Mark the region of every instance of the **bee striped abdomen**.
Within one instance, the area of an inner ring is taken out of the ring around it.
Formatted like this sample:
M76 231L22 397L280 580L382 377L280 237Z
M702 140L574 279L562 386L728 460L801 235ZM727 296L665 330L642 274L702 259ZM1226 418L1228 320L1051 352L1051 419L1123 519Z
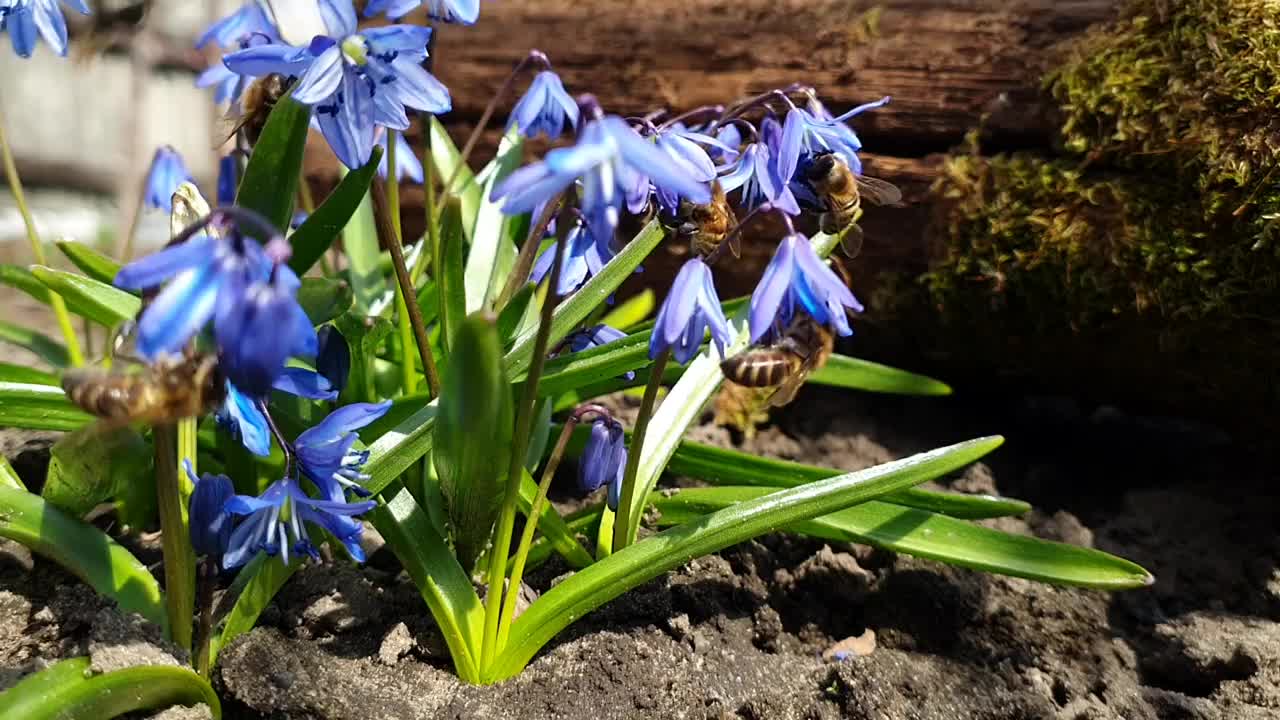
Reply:
M796 369L803 359L792 353L777 349L761 349L738 354L722 362L722 370L728 379L740 385L748 387L768 387L782 384Z
M147 408L153 403L149 386L131 377L113 376L106 373L91 371L70 371L63 377L62 386L67 395L76 405L95 416L111 419L129 419L137 416L139 408Z

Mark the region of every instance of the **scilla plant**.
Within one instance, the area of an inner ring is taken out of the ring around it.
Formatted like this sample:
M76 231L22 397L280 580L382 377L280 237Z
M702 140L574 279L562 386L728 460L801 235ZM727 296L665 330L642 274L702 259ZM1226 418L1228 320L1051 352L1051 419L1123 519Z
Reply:
M432 115L450 109L449 91L424 68L431 28L397 22L361 30L350 0L320 1L327 32L303 46L286 45L264 6L252 1L203 36L226 50L224 61L200 79L233 105L243 96L246 132L224 167L211 208L173 152L158 153L147 196L171 199L172 241L157 253L123 264L74 241L57 244L79 273L37 265L0 267L0 279L54 307L66 343L3 324L3 338L36 351L55 371L0 365L0 425L62 431L40 494L31 493L6 465L0 476L0 532L59 562L126 610L160 625L196 669L152 668L86 676L84 659L64 661L0 695L0 710L97 718L173 702L218 702L206 680L222 647L249 629L291 575L309 562L362 562L370 523L419 589L464 681L489 684L516 676L562 629L630 589L698 557L771 531L864 543L971 568L1068 585L1124 590L1152 581L1141 567L1098 551L1004 533L967 521L1025 512L1021 501L917 489L917 485L960 469L1001 445L1001 437L976 438L855 473L767 459L683 440L723 381L722 362L750 348L785 344L793 327L846 336L861 305L825 260L850 228L808 236L794 229L834 210L811 169L838 161L856 175L861 142L846 121L884 100L833 117L809 87L785 87L730 105L633 120L608 114L589 96L571 97L541 52L523 59L462 151ZM765 213L781 219L776 253L751 298L719 299L713 270L744 224ZM946 394L939 381L836 354L809 377L814 383L872 392ZM664 242L688 245L690 254L651 321L652 294L614 305L613 292ZM80 519L101 503L112 503L126 529L161 528L164 586L119 542ZM303 147L314 125L347 167L338 186L317 205L300 179ZM525 73L533 75L492 161L474 173L466 159L494 108ZM546 499L564 455L577 456L579 486L604 498L565 518ZM522 610L516 605L526 570L556 554L575 571ZM427 231L407 247L401 239L400 179L424 184ZM110 370L84 367L70 314L86 320L85 338L114 331ZM630 432L598 397L634 389L642 400ZM431 18L474 23L476 2L426 2ZM721 192L740 209L718 230L695 220ZM421 113L426 152L420 163L403 139L411 110ZM522 166L525 140L539 134L560 142L541 159ZM710 487L658 492L664 471L706 480ZM288 90L266 108L252 102L259 79ZM420 3L370 3L368 12L404 14ZM21 185L4 144L9 183L22 208ZM121 693L138 673L150 673L147 692Z

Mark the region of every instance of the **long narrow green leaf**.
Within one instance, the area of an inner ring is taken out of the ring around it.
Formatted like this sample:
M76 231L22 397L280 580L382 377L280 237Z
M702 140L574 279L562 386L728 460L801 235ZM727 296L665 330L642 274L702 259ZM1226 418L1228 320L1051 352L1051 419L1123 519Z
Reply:
M349 263L348 276L354 292L354 304L362 313L367 313L374 302L380 298L387 289L387 282L379 267L379 245L372 198L366 193L349 219L342 233L344 251Z
M202 703L208 706L215 720L221 718L220 702L208 682L189 669L167 665L144 665L93 675L89 657L79 657L62 661L38 673L28 676L0 696L0 717L25 720L107 720L129 713L178 705L194 705Z
M0 535L25 545L34 551L56 562L94 588L98 593L115 600L124 612L135 612L163 628L167 624L162 594L154 577L128 550L97 529L78 520L50 505L38 496L24 491L0 485Z
M77 429L91 422L94 418L71 403L61 388L56 386L7 382L0 382L0 427L69 431Z
M593 558L577 540L574 533L551 504L547 502L538 520L538 525L542 535L573 569L580 569L592 564ZM527 518L538 490L537 484L526 472L521 483L518 500L521 511Z
M69 240L55 242L60 251L82 272L90 278L106 284L112 284L121 266L117 261L85 244Z
M500 209L501 203L488 200L493 187L518 166L523 158L523 144L514 124L500 142L497 154L482 174L479 208L464 273L466 312L473 313L485 306L490 290L503 266L511 267L518 252L503 233L508 218Z
M312 267L331 246L356 211L367 193L382 156L382 146L375 146L371 159L365 166L346 174L326 199L289 237L293 252L288 265L300 276Z
M48 289L28 268L7 264L0 264L0 283L21 291L43 304L48 305L51 297Z
M1131 562L1098 550L1002 532L927 511L874 501L790 525L789 530L837 542L857 542L963 567L1056 584L1111 590L1131 589L1150 585L1154 578L1147 571ZM708 513L767 496L772 490L756 487L687 488L672 494L656 493L649 499L661 513L660 524L668 525L694 521Z
M79 315L106 327L113 327L121 322L135 318L142 305L138 297L107 284L84 276L33 264L30 269L33 275L52 291L57 293L65 299L69 308Z
M5 487L16 490L22 491L26 491L26 487L9 461L0 455L0 487Z
M39 369L11 363L0 362L0 382L59 386L59 378L53 374Z
M590 278L581 288L558 305L553 314L549 342L553 345L563 338L605 301L634 271L664 237L664 230L655 219L643 229L597 274ZM537 328L532 328L517 339L512 349L506 356L508 371L513 379L518 379L527 371L532 358Z
M462 163L461 153L453 142L443 124L434 115L430 122L429 137L431 155L437 178L443 183L453 180L452 184L446 188L446 194L440 197L446 201L449 195L456 196L460 203L460 218L465 238L468 243L475 235L476 223L482 197L481 187L472 171Z
M450 349L455 335L466 314L465 266L464 261L465 242L460 203L456 200L450 199L444 208L440 232L440 261L436 266L438 270L437 286L440 299L440 313L443 328L442 335L444 348Z
M952 391L949 386L935 379L864 360L840 355L833 355L825 366L814 372L808 380L813 383L872 392L922 396L941 396L950 395Z
M300 178L311 112L309 107L295 101L289 96L279 100L271 111L262 133L252 152L239 186L236 202L239 206L259 212L282 231L289 227Z
M372 494L379 493L408 468L432 451L438 400L431 402L381 436L368 447L370 457L363 470L371 478L362 484Z
M499 681L515 676L547 642L568 625L612 599L658 575L699 557L773 530L862 503L943 475L978 459L1001 444L1002 438L988 437L938 449L876 467L783 490L728 507L621 549L554 586L527 609L512 627L509 642L484 680Z
M430 520L408 491L401 489L391 501L380 505L370 514L373 524L395 553L421 593L445 639L459 676L465 681L476 682L480 679L478 663L484 612L469 578L457 561L445 540L437 533Z
M256 624L260 615L283 586L303 564L300 559L285 565L279 558L260 553L241 569L231 590L236 599L230 611L220 623L210 642L210 667L214 665L220 651L239 635L249 632Z

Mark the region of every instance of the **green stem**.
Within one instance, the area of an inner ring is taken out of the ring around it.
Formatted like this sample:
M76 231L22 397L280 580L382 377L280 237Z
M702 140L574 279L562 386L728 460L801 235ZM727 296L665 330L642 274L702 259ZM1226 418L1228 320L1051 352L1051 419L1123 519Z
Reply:
M213 619L214 592L216 588L217 569L213 558L206 558L201 562L198 588L200 616L198 642L195 664L196 671L203 677L209 678Z
M612 554L613 548L613 534L617 518L616 513L605 506L601 512L600 522L597 528L596 561L602 560Z
M440 247L439 216L436 211L435 178L435 169L430 147L430 133L427 131L423 157L424 179L424 207L428 245L433 273L438 274L438 269L442 267L442 259L440 255ZM416 284L426 266L425 262L416 263L411 278ZM444 286L437 277L437 286L441 302L440 307L444 307ZM430 116L424 116L424 127L428 126ZM426 257L428 253L422 252L419 257Z
M179 456L178 427L174 424L166 424L153 427L158 507L161 525L165 595L171 641L184 650L191 651L193 625L195 560L185 520L185 509L182 495Z
M518 496L537 397L537 386L545 363L554 310L559 298L557 289L570 221L563 212L557 227L560 236L549 279L547 296L541 310L541 318L517 416L505 491L495 530L494 541L490 550L485 607L485 620L481 656L481 668L482 674L496 660L497 638L502 602L504 576L509 556Z
M507 591L499 625L496 650L500 654L508 639L511 624L513 623L523 575L533 538L545 505L550 485L572 433L578 422L578 418L575 414L566 422L555 447L545 466L539 483L538 490L527 517L507 585Z
M413 291L414 284L410 274L410 287L408 291L411 295L407 296L404 288L398 282L395 289L401 350L402 387L405 395L415 394L417 388L417 373L411 348L414 343L413 330L408 312L407 302L416 302L416 295ZM399 189L399 180L396 168L397 136L395 130L388 129L387 156L387 166L390 170L387 185L387 197L389 213L397 244L402 241L402 226L400 214Z
M638 517L631 517L630 512L636 491L636 478L649 422L653 414L654 408L666 365L670 357L670 351L666 350L654 361L633 431L631 444L629 451L614 528L612 551L621 550L636 539L638 528L643 512L637 513Z
M0 113L0 154L2 154L6 176L12 195L22 217L35 260L39 265L48 265L38 234L34 220L30 212L14 159L4 130L5 120ZM77 336L63 299L60 294L50 291L50 303L67 346L68 354L71 364L78 367L84 365L84 359Z

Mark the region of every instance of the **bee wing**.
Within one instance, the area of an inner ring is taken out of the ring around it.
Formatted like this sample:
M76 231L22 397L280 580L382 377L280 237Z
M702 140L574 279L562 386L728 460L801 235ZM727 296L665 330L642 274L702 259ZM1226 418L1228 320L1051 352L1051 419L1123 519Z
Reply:
M781 407L790 403L795 397L798 391L809 375L809 369L802 368L791 375L770 394L768 401L768 407Z
M861 175L855 178L862 198L876 205L889 206L901 205L902 194L899 188L888 182L877 178Z
M841 239L841 247L846 257L851 260L857 257L861 252L864 242L864 233L860 226L855 223L848 227Z

